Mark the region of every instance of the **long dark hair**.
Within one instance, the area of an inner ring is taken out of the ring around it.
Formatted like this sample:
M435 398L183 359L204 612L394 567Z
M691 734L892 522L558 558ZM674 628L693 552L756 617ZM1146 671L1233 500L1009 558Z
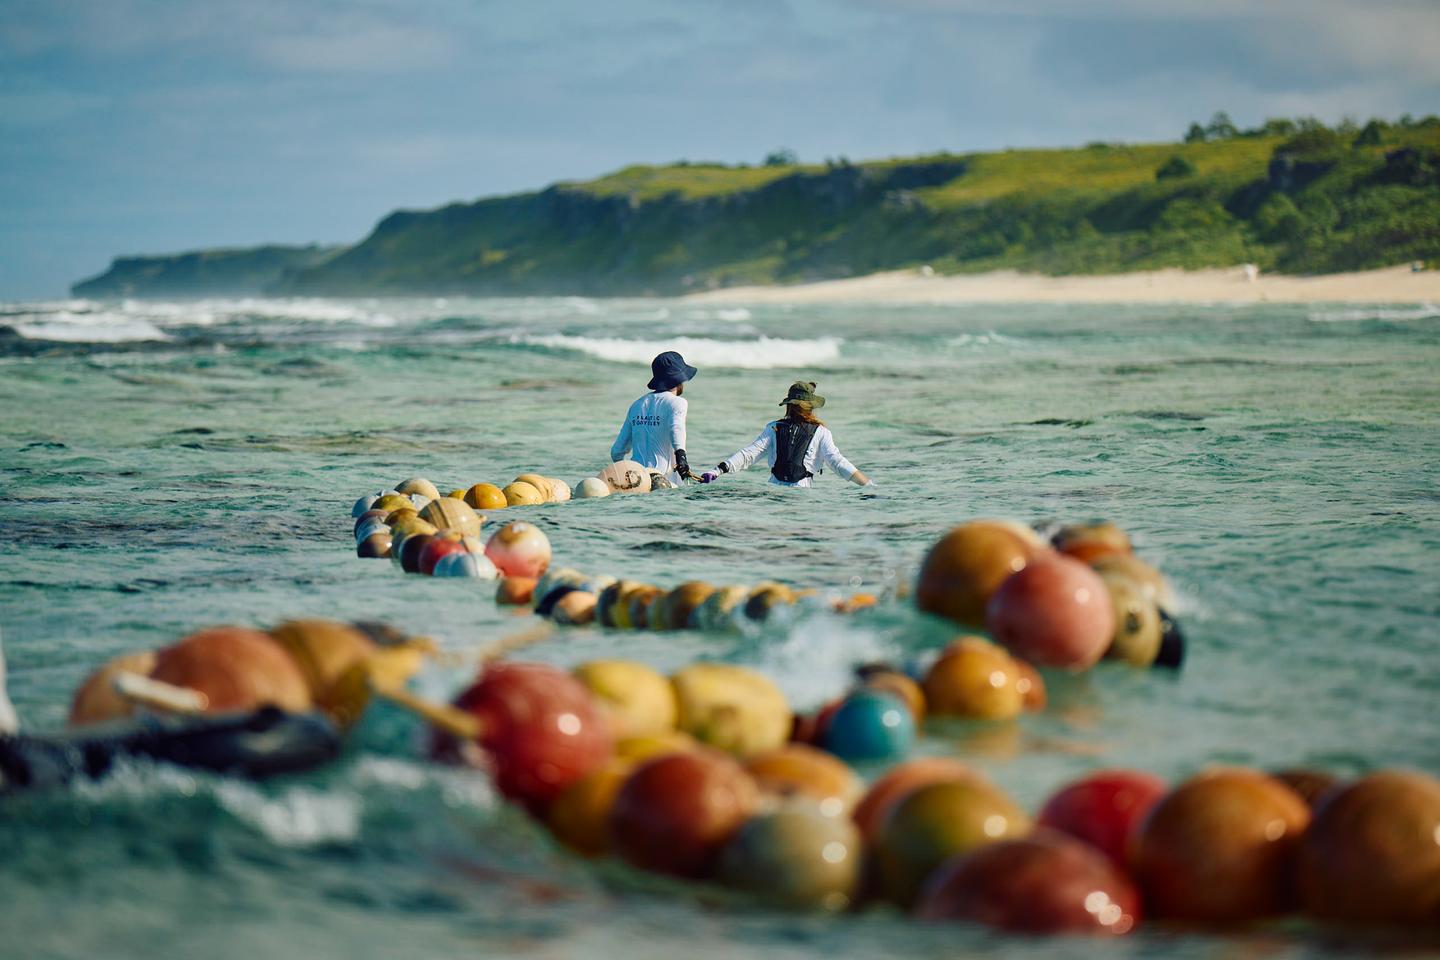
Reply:
M816 416L808 403L786 403L786 419L824 426L823 422Z

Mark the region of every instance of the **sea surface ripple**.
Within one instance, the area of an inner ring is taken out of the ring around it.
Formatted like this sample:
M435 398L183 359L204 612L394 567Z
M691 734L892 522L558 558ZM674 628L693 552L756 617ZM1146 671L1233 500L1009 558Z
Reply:
M755 470L711 487L514 511L546 529L560 564L663 583L783 581L830 590L886 590L910 581L927 545L952 524L977 516L1120 522L1177 587L1191 657L1179 677L1106 665L1082 678L1052 676L1052 709L1014 725L938 724L923 749L966 756L1032 809L1068 777L1102 766L1136 766L1180 778L1208 764L1313 765L1348 774L1393 764L1440 771L1440 310L1200 306L705 306L679 301L544 299L0 303L0 618L13 698L30 728L59 728L74 685L100 660L217 623L267 624L297 616L390 620L463 652L526 625L492 603L493 586L410 577L354 556L348 507L361 494L422 474L446 489L538 471L574 482L600 468L628 402L643 391L652 353L677 347L702 370L689 389L691 463L708 466L756 436L793 379L817 380L840 448L879 483L872 494L824 476L812 493L777 491ZM0 922L15 956L446 957L489 955L696 957L1050 956L1057 944L912 924L883 911L830 920L733 909L704 895L576 861L472 776L423 762L410 720L378 707L334 768L261 786L138 765L63 795L6 799L0 806ZM953 633L896 602L848 620L812 613L742 635L564 633L532 652L555 664L622 655L668 669L704 656L771 670L798 704L810 707L837 693L854 663L933 649ZM1365 949L1265 931L1232 938L1148 930L1124 945L1064 942L1067 956L1206 955L1232 948L1289 956ZM420 686L442 696L466 681L462 669L433 669Z

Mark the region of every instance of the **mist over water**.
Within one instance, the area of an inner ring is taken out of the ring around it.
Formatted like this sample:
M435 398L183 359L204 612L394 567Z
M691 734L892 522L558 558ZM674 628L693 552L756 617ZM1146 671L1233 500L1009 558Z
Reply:
M59 728L73 687L100 660L222 622L262 625L297 616L384 619L466 651L532 622L493 605L493 584L413 578L354 556L349 509L356 497L419 474L446 490L535 470L573 482L600 469L628 403L643 392L651 354L678 347L702 372L687 389L691 464L711 465L754 438L794 379L817 380L840 449L879 484L873 494L824 475L810 493L772 489L758 469L710 487L512 510L546 529L558 564L660 583L778 580L829 591L885 591L910 580L925 550L948 526L978 516L1119 522L1176 586L1190 657L1179 677L1107 664L1085 677L1050 676L1051 710L1015 724L933 724L921 750L964 755L1032 810L1065 779L1100 766L1136 766L1179 778L1206 764L1313 765L1347 774L1382 766L1440 767L1435 704L1440 702L1440 309L1378 307L753 306L561 299L252 301L0 304L0 616L13 700L31 729ZM420 761L414 724L382 706L371 713L340 764L311 775L259 786L169 770L129 766L98 786L0 803L0 916L18 955L315 956L616 955L936 956L940 951L1047 956L1055 946L959 928L920 928L885 912L823 920L717 907L689 890L578 862L494 796L483 779ZM705 656L760 666L807 708L840 692L854 663L933 650L954 632L893 601L848 620L809 611L735 637L566 630L526 655L563 665L603 655L636 658L666 670ZM1128 945L1065 942L1066 953L1111 956L1158 951L1210 955L1217 939L1144 931ZM423 691L442 696L468 679L462 669L434 667L419 679Z

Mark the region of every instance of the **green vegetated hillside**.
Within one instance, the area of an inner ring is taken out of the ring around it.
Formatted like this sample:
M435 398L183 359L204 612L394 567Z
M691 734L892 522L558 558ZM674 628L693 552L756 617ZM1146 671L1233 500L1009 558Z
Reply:
M1282 273L1319 273L1370 268L1440 257L1440 124L1391 131L1381 138L1345 134L1319 127L1291 136L1260 136L1176 145L1094 146L1072 151L1016 151L976 156L966 175L926 195L923 202L935 211L933 233L944 238L932 260L935 268L953 272L1011 268L1055 274L1100 273L1171 267L1194 269L1249 262Z
M1308 273L1355 269L1440 257L1440 122L1336 131L1318 125L1185 143L945 155L871 163L748 167L709 165L636 166L590 182L558 184L541 192L390 215L363 242L318 266L288 274L280 289L308 293L433 291L633 293L668 292L742 283L776 283L846 276L927 263L944 273L1009 268L1059 274L1257 263L1262 269Z
M1253 263L1270 272L1319 273L1440 259L1440 118L1330 129L1314 121L1274 121L1241 133L1219 115L1209 128L1193 127L1185 142L940 155L854 164L801 165L782 155L759 167L689 163L629 167L593 181L555 184L545 190L388 215L362 242L312 263L286 266L267 289L284 294L523 293L635 294L674 293L725 285L799 282L928 264L943 273L1009 269L1057 274L1100 273L1172 267L1199 268Z
M95 298L233 296L251 296L263 294L278 282L285 271L313 266L341 249L333 246L272 246L250 248L202 250L173 255L116 257L105 273L73 285L71 291L75 296Z

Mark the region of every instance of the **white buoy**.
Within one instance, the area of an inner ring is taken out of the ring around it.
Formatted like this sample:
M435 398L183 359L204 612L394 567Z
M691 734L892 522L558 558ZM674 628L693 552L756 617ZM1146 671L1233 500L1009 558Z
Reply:
M589 477L582 480L575 488L576 495L580 498L602 497L610 495L610 487L605 481L595 477Z

